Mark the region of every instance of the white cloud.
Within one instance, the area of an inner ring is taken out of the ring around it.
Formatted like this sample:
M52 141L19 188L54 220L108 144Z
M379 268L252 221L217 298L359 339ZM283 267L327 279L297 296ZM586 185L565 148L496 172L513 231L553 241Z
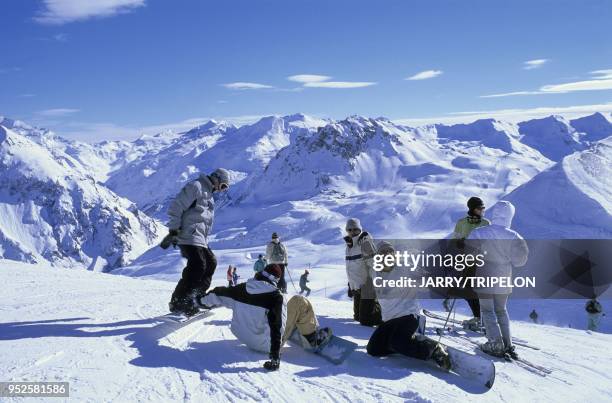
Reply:
M70 115L79 112L79 109L65 108L52 108L54 109L49 109L38 111L37 114L41 116L48 117L60 117Z
M521 95L556 94L577 91L608 90L612 89L612 69L606 69L589 72L594 77L591 79L560 84L546 85L542 86L536 91L517 91L505 93L484 95L480 96L480 98L488 98L503 97Z
M309 83L326 81L331 79L332 77L322 75L302 74L298 74L300 75L295 75L288 77L288 80L301 83Z
M122 13L130 12L134 9L145 5L145 0L43 0L44 7L34 19L39 23L59 25L75 21L80 21L96 17L107 17Z
M442 74L444 72L440 70L427 70L418 73L405 79L406 80L422 80L434 78Z
M26 98L27 98L35 97L37 95L30 93L23 93L25 94L20 94L19 97Z
M304 84L304 87L315 88L330 88L339 89L358 88L371 86L377 84L374 82L357 82L335 81L323 81L321 82L308 82Z
M425 118L413 118L393 119L396 123L414 126L437 123L446 124L469 123L479 119L493 118L512 122L516 122L553 115L561 115L567 118L574 118L591 114L596 112L607 113L612 113L612 102L603 104L583 105L559 107L543 107L520 109L505 109L495 110L473 111L455 112L440 116Z
M523 69L528 70L536 69L542 67L544 64L548 62L548 59L536 59L532 60L526 61L523 64Z
M273 88L275 87L269 85L257 83L247 82L235 82L231 83L221 84L226 88L236 90L246 90L267 89Z
M288 77L287 79L291 81L302 83L304 87L300 87L290 90L294 91L298 91L304 88L322 88L343 89L367 87L378 84L374 82L340 81L329 81L334 77L322 75L303 74L299 74Z

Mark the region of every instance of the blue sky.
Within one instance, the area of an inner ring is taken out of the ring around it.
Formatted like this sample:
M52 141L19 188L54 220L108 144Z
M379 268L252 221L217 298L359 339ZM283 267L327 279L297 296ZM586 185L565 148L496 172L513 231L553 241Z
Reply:
M127 138L168 128L186 128L208 118L228 119L242 123L263 115L301 112L323 117L342 118L352 114L387 117L409 123L467 120L486 115L510 119L540 113L578 114L596 110L612 112L612 2L606 0L582 1L373 1L342 0L306 1L102 0L6 0L1 3L0 46L0 115L20 119L92 142L106 138Z

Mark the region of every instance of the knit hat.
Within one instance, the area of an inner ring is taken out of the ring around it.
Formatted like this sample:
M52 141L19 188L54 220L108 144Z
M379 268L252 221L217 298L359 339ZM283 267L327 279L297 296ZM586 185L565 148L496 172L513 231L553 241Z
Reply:
M216 178L220 184L226 183L228 186L230 181L230 176L229 171L223 168L217 168L216 170L212 172L210 176Z
M386 241L382 241L377 244L377 254L384 255L388 254L392 254L396 251L392 244Z
M277 264L270 264L265 267L265 268L261 273L264 277L275 284L277 284L282 274L282 268Z
M275 232L273 232L272 235L272 239L279 238L278 234Z
M468 199L467 205L470 211L472 211L477 208L485 207L484 204L484 202L478 197L470 197L469 201Z
M355 218L351 218L347 220L346 227L346 231L348 231L352 229L357 229L362 230L362 227L359 219Z

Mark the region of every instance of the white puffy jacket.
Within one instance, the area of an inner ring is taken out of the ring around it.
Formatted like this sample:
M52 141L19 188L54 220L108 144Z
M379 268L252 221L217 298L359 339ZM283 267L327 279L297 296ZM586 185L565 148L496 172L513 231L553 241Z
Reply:
M527 262L529 251L526 241L515 231L510 228L515 211L514 205L507 201L500 201L493 208L490 216L491 220L491 225L477 228L472 231L468 237L469 240L481 240L479 247L482 251L486 251L485 266L476 270L476 275L491 277L512 277L513 267L523 267ZM473 288L479 294L508 294L513 291L510 287L497 286L482 288Z
M347 244L346 251L346 271L349 284L351 289L358 290L366 283L368 277L368 273L373 264L373 256L376 250L372 237L366 232L361 232L358 236L352 237L352 247Z
M286 308L287 302L276 286L266 281L262 281L251 278L246 282L233 287L216 287L200 300L206 306L224 306L233 310L231 326L232 333L242 342L253 350L269 353L272 358L279 358L281 344L286 322Z
M387 321L396 318L412 314L416 316L420 314L420 306L417 297L417 290L413 287L376 287L376 285L382 285L382 280L399 280L411 272L403 268L395 268L388 272L381 271L377 272L371 269L371 276L373 280L377 299L381 308L382 320Z
M178 241L179 245L184 245L207 246L207 238L212 229L214 214L213 185L207 175L203 174L195 180L188 183L173 200L170 205L168 211L169 220L168 225L169 230L179 230Z

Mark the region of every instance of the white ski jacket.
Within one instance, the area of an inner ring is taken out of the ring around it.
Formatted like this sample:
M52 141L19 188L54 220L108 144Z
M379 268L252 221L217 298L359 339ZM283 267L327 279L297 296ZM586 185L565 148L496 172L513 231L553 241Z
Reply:
M507 201L500 201L493 208L491 214L491 225L477 228L472 231L468 237L469 240L481 240L478 245L481 252L486 251L484 267L476 269L476 276L495 277L512 277L513 268L524 266L528 260L529 250L526 241L515 231L510 228L515 211L514 205ZM508 294L512 293L512 288L496 285L492 287L473 288L479 295L486 294Z
M287 265L288 261L287 249L283 243L279 241L278 243L273 242L269 242L266 249L266 259L268 264L282 264Z
M213 185L207 175L201 174L199 178L188 183L173 200L170 205L168 211L169 220L168 227L171 230L178 230L178 245L184 245L207 246L207 238L212 229L214 214Z
M377 272L371 268L371 276L373 280L376 296L380 306L383 321L387 321L396 318L412 314L416 316L420 314L420 306L417 297L417 292L415 287L376 287L383 284L381 280L399 280L406 275L407 271L402 268L395 268L388 272L383 271Z
M272 358L279 358L281 345L287 317L286 311L287 301L275 286L267 282L251 278L246 282L233 287L216 287L200 300L203 304L209 306L224 306L233 310L233 314L230 328L233 334L242 342L253 350L269 353Z
M352 290L359 290L367 281L369 270L373 265L373 259L376 249L373 238L366 232L362 232L358 236L352 237L352 247L347 243L345 260L346 262L346 271L349 285Z

